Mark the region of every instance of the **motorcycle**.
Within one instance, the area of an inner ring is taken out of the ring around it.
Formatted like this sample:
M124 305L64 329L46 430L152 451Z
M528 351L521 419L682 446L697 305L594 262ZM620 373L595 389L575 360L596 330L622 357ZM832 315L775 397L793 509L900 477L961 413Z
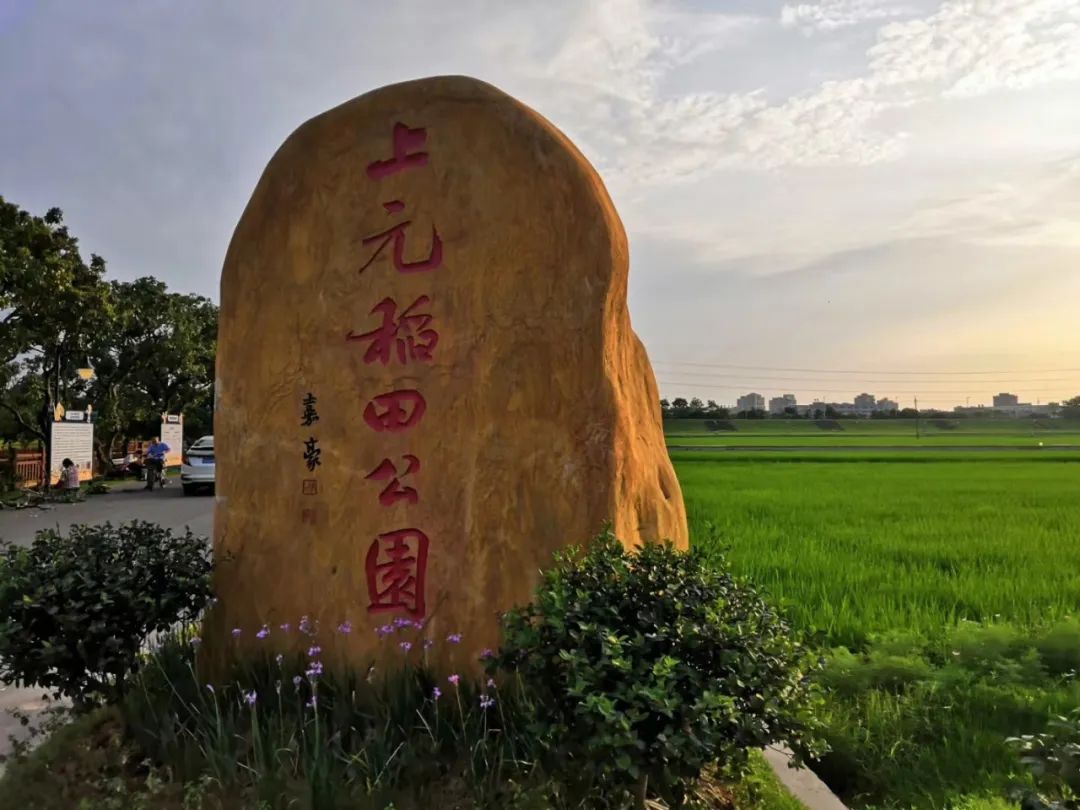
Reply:
M160 489L165 487L167 480L164 471L164 461L158 461L150 460L146 465L147 489L152 489L156 483Z

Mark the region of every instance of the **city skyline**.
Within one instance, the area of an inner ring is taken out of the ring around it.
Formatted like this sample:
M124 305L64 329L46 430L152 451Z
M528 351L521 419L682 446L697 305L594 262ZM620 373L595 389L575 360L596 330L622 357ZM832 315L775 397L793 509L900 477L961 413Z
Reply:
M918 407L922 410L936 410L949 411L959 408L977 408L1014 407L1022 405L1044 406L1053 403L1060 403L1080 395L1080 386L1075 392L1056 397L1026 396L1021 389L1012 390L1008 387L997 387L993 392L980 395L939 395L929 386L924 394L907 393L903 394L891 393L880 386L860 387L845 389L828 385L795 389L777 383L772 386L721 385L710 383L695 384L690 382L678 384L666 384L660 382L661 398L670 401L679 398L688 400L695 398L705 401L712 400L722 407L741 410L740 400L752 394L762 396L766 411L773 399L792 395L799 407L818 402L833 405L845 403L856 404L859 396L870 395L878 401L887 400L895 402L900 409ZM1015 397L1015 403L999 402L998 398L1003 395ZM954 380L945 384L958 385Z

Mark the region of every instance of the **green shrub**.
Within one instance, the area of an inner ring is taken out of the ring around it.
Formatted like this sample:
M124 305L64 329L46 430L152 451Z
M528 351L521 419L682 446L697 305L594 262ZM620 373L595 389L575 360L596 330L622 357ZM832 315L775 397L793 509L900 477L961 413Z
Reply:
M1040 794L1026 797L1023 808L1033 810L1077 810L1080 806L1080 707L1066 716L1059 716L1051 720L1047 731L1040 734L1013 738L1008 741L1019 749L1023 763L1030 769L1040 789Z
M490 669L515 672L538 705L537 732L547 751L547 772L572 775L578 792L604 795L611 805L621 806L631 797L641 807L648 793L678 807L705 768L716 763L732 775L744 772L750 750L783 741L801 755L815 752L813 711L818 701L808 678L816 667L781 617L749 587L734 580L714 554L708 561L698 552L680 553L668 546L650 545L628 553L609 532L596 539L586 555L573 551L557 558L556 566L545 575L533 604L505 615L503 648L489 662Z
M194 620L210 598L210 563L207 541L189 532L179 537L156 524L135 522L125 526L73 526L67 536L51 530L40 531L29 548L0 542L0 680L39 686L72 699L79 708L123 698L129 677L139 666L139 653L150 634L167 630L177 623Z

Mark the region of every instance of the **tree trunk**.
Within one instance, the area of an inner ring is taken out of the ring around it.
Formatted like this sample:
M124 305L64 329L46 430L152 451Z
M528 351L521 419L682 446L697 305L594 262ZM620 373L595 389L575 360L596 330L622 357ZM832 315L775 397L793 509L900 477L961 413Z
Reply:
M639 780L636 790L635 803L636 810L645 810L647 806L648 775L642 775Z

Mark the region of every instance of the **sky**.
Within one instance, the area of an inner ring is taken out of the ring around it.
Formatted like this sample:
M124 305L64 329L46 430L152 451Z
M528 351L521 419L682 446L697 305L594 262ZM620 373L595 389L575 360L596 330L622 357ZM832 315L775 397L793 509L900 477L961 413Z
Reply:
M1080 392L1080 0L394 0L229 0L93 0L0 0L0 195L38 214L59 205L85 252L104 255L113 279L155 275L179 290L215 298L227 241L267 160L296 125L333 106L383 84L430 75L465 73L495 84L545 115L574 140L603 176L631 238L630 304L634 327L648 348L663 394L731 402L747 391L847 402L862 390L925 407L985 404L1000 390L1045 404Z

